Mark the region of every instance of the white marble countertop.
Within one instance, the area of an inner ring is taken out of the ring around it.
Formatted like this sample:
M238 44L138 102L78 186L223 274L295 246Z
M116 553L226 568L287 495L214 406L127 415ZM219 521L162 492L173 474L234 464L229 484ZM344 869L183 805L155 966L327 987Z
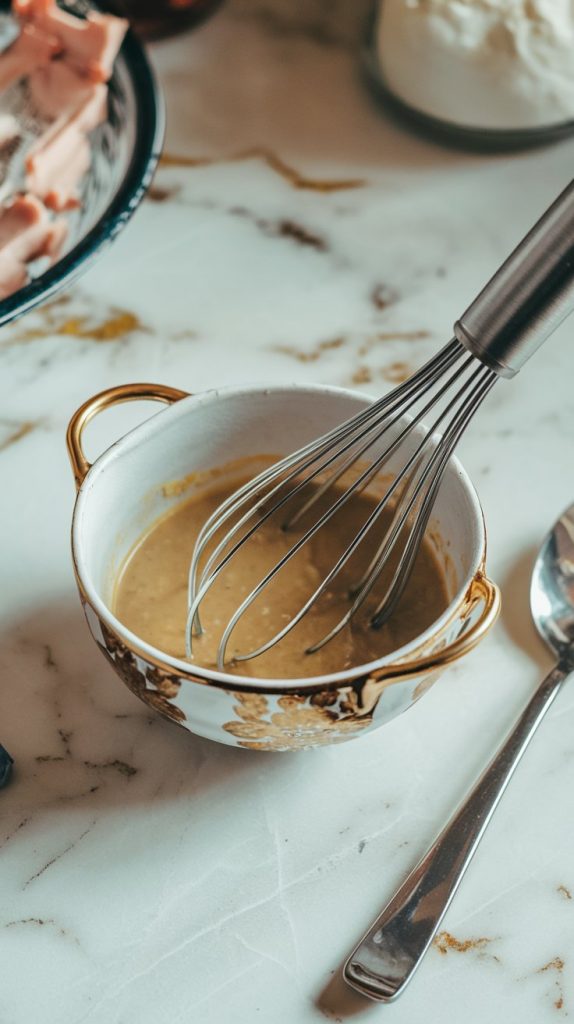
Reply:
M357 69L356 43L365 5L286 4L235 0L196 33L156 45L153 52L167 93L169 126L165 160L151 193L126 233L66 298L3 331L0 340L0 581L0 739L17 759L13 783L0 794L0 1024L144 1024L188 1022L302 1024L325 1021L389 1019L394 1024L437 1024L448 1021L542 1024L574 1013L574 820L571 813L574 776L574 690L561 695L515 777L445 921L443 932L404 998L386 1009L355 997L340 981L340 963L468 788L550 662L530 623L526 589L534 550L558 512L573 499L574 366L573 325L567 323L516 381L497 385L460 448L480 492L489 526L489 573L501 584L505 610L490 638L403 717L351 744L298 754L257 754L197 740L146 710L117 680L88 635L77 599L68 552L74 491L64 446L66 420L86 396L113 384L146 378L193 390L241 381L354 381L375 396L446 341L453 320L502 257L571 176L574 142L516 156L476 157L441 149L388 122L364 90ZM111 413L93 428L89 448L94 454L146 411L132 408Z

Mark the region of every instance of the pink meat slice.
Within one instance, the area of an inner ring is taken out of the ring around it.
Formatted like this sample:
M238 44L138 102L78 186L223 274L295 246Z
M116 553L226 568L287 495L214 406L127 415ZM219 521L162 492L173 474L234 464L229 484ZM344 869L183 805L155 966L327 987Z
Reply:
M83 75L93 81L102 82L107 81L111 76L114 62L128 27L128 21L113 16L91 11L84 20L59 8L55 0L13 0L13 10L20 17L30 19L37 28L59 39L64 50L66 60L71 64Z
M49 119L55 119L64 114L70 113L94 96L99 86L82 77L63 60L57 60L36 69L28 78L28 87L35 106L39 113Z
M4 254L0 253L0 300L6 298L25 285L28 280L28 272L26 266L17 260L10 254Z
M70 114L63 114L47 129L31 149L26 159L26 189L40 197L51 209L60 210L71 208L78 205L77 186L90 165L90 148L86 135L105 119L107 110L107 89L105 85L97 84L86 99Z
M77 208L80 204L80 198L78 188L79 183L89 168L91 160L91 152L89 144L85 137L81 136L77 147L73 155L59 174L57 179L47 191L44 197L45 205L56 212Z
M24 194L16 197L8 203L0 206L0 298L4 298L26 283L28 276L26 265L29 261L44 255L55 257L63 242L67 228L61 220L52 221L44 205L35 197Z
M25 24L16 40L4 51L0 55L0 90L4 90L15 81L25 76L38 67L50 61L52 57L62 49L62 45L56 37L39 29L33 24Z

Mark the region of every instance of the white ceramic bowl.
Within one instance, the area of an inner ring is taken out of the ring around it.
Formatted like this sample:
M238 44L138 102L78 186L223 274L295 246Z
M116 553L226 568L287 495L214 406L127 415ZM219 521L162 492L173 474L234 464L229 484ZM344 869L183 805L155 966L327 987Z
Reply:
M193 397L167 387L142 384L113 388L87 401L72 418L68 430L68 446L78 492L73 518L72 549L78 586L92 635L123 681L146 703L196 734L228 744L262 750L289 750L346 740L387 721L411 705L425 691L443 667L471 649L493 624L499 609L499 591L484 575L486 535L481 507L470 480L456 459L450 460L429 526L431 539L446 573L450 604L429 629L396 652L371 663L329 675L305 679L261 680L208 670L171 657L132 634L114 615L109 605L115 574L137 537L181 497L177 487L165 488L166 484L234 460L260 453L285 453L292 451L368 406L368 399L359 393L323 386L248 387L209 391ZM81 442L83 427L96 413L120 402L153 398L170 406L128 433L90 465L83 453ZM420 427L411 437L401 459L411 450L420 434Z

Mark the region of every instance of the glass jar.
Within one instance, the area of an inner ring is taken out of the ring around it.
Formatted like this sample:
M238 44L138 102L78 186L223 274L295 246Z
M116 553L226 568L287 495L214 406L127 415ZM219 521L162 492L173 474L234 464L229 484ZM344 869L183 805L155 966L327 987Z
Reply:
M574 64L570 42L574 48L574 19L570 0L556 0L553 8L539 0L435 0L378 0L370 19L364 54L364 66L372 87L389 108L424 132L440 140L479 149L501 150L538 145L565 137L574 132Z

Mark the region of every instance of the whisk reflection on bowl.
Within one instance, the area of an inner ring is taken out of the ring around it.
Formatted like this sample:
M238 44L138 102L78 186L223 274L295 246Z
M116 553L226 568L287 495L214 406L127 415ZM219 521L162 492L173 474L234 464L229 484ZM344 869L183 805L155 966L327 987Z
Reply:
M189 606L186 630L186 654L191 657L193 633L202 633L199 605L234 556L270 517L285 508L284 529L289 530L356 465L359 475L340 492L334 491L334 500L242 601L223 631L218 648L218 669L224 669L230 637L240 619L286 564L358 492L369 485L431 412L435 418L355 537L335 561L331 570L287 624L256 649L234 655L234 661L248 661L273 647L308 613L368 537L385 509L392 511L389 524L369 563L350 593L348 610L336 625L306 651L314 654L345 627L370 596L391 556L397 561L369 620L374 629L383 625L396 608L413 567L448 461L468 424L499 376L511 378L566 316L574 306L574 181L535 225L455 325L455 338L402 385L361 413L268 468L229 497L206 522L198 538L189 572ZM363 468L359 460L388 433L391 437L372 463ZM218 535L228 523L232 523L218 540ZM313 484L310 497L304 493Z

